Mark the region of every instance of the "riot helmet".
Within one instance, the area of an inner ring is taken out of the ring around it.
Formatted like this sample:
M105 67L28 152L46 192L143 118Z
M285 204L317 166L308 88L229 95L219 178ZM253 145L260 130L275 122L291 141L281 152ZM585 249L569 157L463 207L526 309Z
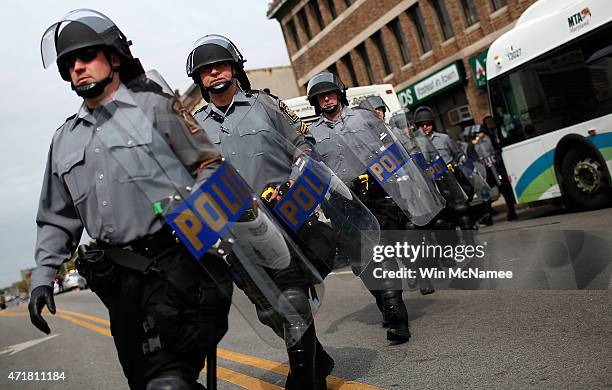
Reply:
M427 123L433 124L431 130L426 130L425 132L428 136L434 131L435 127L435 116L432 109L427 106L420 106L415 110L413 118L415 127L418 128Z
M365 100L369 103L373 110L379 114L379 110L382 111L382 118L380 118L384 120L384 117L387 111L388 111L388 107L382 98L379 96L373 95L375 96L370 96Z
M322 111L318 104L316 96L326 92L335 91L338 93L338 101L344 106L348 106L348 101L346 95L346 87L338 76L329 72L321 72L313 77L308 83L307 88L307 98L309 102L315 109L316 114L320 114ZM326 110L328 113L332 113L336 111L338 105Z
M70 12L47 29L41 38L41 54L44 68L48 68L53 62L57 62L58 69L61 76L65 81L71 81L69 71L76 57L83 58L82 50L90 48L94 49L98 48L102 50L111 68L108 77L100 81L78 86L71 84L73 90L80 96L86 98L91 98L99 95L112 80L115 72L119 72L121 80L125 83L138 76L142 75L144 71L138 59L134 58L129 48L131 44L111 19L99 12L89 9L78 9ZM119 67L112 67L110 53L118 54L121 62Z
M236 79L243 90L248 91L252 88L244 67L245 60L234 43L227 38L223 36L215 34L211 34L198 39L194 44L192 51L189 53L186 64L186 72L200 88L203 98L209 103L210 97L209 93L222 93L229 89L234 79ZM229 62L233 64L233 79L219 85L212 87L205 87L202 82L200 76L199 71L203 66L222 62Z
M418 108L417 108L414 113L414 122L417 126L424 123L434 123L434 121L435 117L433 112L432 109L427 106L422 106Z

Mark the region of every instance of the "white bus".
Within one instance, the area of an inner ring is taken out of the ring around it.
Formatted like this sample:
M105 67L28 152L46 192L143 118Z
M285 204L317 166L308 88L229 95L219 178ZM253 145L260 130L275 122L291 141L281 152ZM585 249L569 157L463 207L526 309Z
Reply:
M604 207L610 200L612 157L612 2L608 0L540 0L527 9L518 20L514 28L497 39L489 49L486 63L490 103L502 148L502 154L518 204L562 197L567 204L586 209Z
M402 107L391 84L382 84L359 87L347 88L347 98L350 107L356 106L370 96L380 96L387 105L389 110L387 116L394 112L399 111ZM307 124L314 122L318 118L313 107L309 103L306 96L303 96L295 98L289 99L282 101L290 108Z

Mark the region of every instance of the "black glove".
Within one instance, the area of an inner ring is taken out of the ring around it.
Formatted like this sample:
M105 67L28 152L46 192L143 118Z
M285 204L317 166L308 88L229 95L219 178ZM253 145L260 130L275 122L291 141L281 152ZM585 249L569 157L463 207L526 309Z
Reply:
M44 285L37 287L32 291L28 307L32 324L44 333L48 334L50 333L50 329L47 323L43 318L41 314L43 307L46 305L48 309L52 314L56 314L56 309L54 300L52 287Z

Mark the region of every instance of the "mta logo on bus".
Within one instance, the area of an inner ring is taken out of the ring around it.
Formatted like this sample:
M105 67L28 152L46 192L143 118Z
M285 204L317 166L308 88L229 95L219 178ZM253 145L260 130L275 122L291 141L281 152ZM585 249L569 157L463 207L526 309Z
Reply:
M331 179L331 172L326 170L310 159L302 170L300 175L293 185L275 206L274 210L277 214L293 231L297 231L314 211L319 204L323 201L330 185Z
M221 237L227 234L228 230L248 208L252 203L252 195L246 183L234 170L230 164L223 163L203 185L196 190L178 207L165 216L166 221L176 233L182 242L189 250L198 261L214 243Z
M572 33L580 30L585 27L589 25L591 16L591 12L588 7L583 9L579 12L569 17L568 16L568 21L569 31Z
M394 143L379 154L377 156L367 167L368 170L381 185L384 183L406 164L408 158L405 154L400 152L400 146Z

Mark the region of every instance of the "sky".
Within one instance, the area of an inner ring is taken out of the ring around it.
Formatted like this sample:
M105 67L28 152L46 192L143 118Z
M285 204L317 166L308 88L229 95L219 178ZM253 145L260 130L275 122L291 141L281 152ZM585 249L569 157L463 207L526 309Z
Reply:
M4 92L0 94L0 173L0 289L20 280L20 270L35 266L34 249L36 234L35 219L49 145L54 131L79 108L81 101L60 76L55 65L43 70L40 54L40 38L45 30L72 9L91 8L103 13L113 20L132 43L131 52L141 60L145 69L157 69L171 86L184 92L191 84L185 73L185 62L194 42L203 35L215 33L227 36L236 44L247 61L245 65L246 69L288 65L289 60L279 23L266 17L268 0L196 1L177 0L169 1L60 1L56 2L3 0L0 16L0 85Z

